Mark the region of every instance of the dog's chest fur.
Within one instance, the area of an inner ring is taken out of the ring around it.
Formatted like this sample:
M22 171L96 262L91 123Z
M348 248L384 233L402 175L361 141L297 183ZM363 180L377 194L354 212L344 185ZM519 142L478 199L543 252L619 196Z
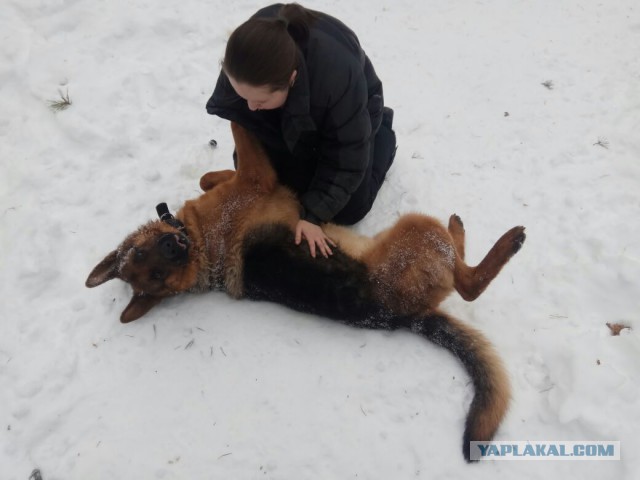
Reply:
M196 283L192 290L222 289L228 292L231 296L238 298L242 296L241 271L242 267L241 246L244 220L247 212L251 210L251 206L257 200L251 195L230 195L222 199L218 198L214 205L207 208L200 208L199 221L201 236L198 249L199 253L197 260L200 264Z

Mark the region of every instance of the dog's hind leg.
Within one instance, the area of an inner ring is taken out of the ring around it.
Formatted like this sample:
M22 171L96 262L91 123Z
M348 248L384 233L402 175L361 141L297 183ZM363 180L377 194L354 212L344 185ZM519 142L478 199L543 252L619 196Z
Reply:
M465 255L465 232L463 223L459 216L453 213L449 219L448 230L451 236L457 253L460 258L464 261Z
M213 171L205 173L200 179L200 187L203 191L207 191L212 189L218 185L227 181L234 177L236 172L233 170L222 170L220 171Z
M518 226L513 228L507 232L498 240L478 266L472 268L466 264L461 256L457 256L454 273L455 288L464 299L468 301L473 301L481 294L515 253L519 251L526 237L523 226Z

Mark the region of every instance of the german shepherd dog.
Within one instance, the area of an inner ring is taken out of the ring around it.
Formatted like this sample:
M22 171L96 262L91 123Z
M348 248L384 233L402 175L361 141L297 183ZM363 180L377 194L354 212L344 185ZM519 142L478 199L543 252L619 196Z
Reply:
M226 170L206 173L199 182L205 194L186 202L174 218L167 210L159 210L160 220L151 221L130 235L92 270L86 282L87 287L95 287L116 277L130 284L133 290L132 299L120 316L123 323L138 319L165 298L187 291L225 290L231 297L276 302L296 310L327 317L355 327L386 330L408 329L449 350L461 361L473 381L475 392L466 421L463 439L463 453L466 460L470 460L470 441L491 441L507 409L510 396L509 380L501 362L489 343L480 333L437 309L441 301L455 289L467 302L476 299L524 243L524 227L515 227L502 235L479 265L470 268L464 261L464 228L459 216L452 215L447 228L434 218L418 214L403 215L395 225L371 238L332 224L323 225L325 232L338 246L329 258L311 256L307 246L295 245L294 234L300 211L299 203L292 192L280 184L267 156L257 139L237 124L231 124L237 153L237 171Z

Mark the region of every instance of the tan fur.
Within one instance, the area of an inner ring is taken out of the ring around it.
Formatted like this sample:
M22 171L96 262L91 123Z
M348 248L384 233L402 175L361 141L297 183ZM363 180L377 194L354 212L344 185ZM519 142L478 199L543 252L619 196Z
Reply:
M434 218L416 214L402 216L393 227L377 235L372 246L362 256L363 261L367 264L375 279L379 298L392 310L404 314L433 309L452 291L454 286L455 250L447 230Z
M337 244L339 248L349 255L359 260L361 259L364 253L372 247L375 241L374 239L357 233L351 229L333 224L323 224L323 229L328 237Z

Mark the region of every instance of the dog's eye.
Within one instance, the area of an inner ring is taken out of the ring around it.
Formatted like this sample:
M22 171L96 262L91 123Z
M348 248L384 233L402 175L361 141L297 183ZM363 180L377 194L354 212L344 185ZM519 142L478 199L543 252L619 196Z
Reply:
M147 255L147 252L143 250L136 248L135 251L134 256L134 260L135 262L139 262L144 261Z

